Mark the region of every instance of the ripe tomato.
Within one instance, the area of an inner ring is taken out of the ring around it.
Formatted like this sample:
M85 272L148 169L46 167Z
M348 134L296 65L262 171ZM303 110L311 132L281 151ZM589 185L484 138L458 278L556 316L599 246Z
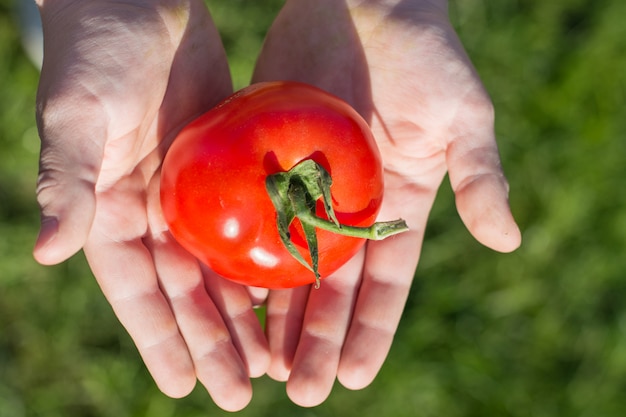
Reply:
M172 234L182 246L220 275L243 284L271 288L287 288L315 282L315 275L291 255L279 235L276 210L266 190L266 177L287 171L302 161L313 160L332 176L332 203L338 222L344 225L369 227L374 223L383 198L383 180L380 155L367 123L344 101L315 87L295 82L266 82L244 88L186 126L175 139L162 163L161 202L164 215ZM325 278L350 259L366 241L362 238L345 236L318 228L319 274ZM303 258L310 264L312 260L301 224L297 219L289 226L289 237ZM321 203L317 202L316 214L326 217Z

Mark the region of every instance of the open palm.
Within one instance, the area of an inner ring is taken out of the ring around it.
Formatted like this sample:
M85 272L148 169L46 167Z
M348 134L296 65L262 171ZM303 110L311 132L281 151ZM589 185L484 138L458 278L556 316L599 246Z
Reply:
M198 378L206 387L218 405L230 410L241 409L251 398L249 377L264 374L268 360L267 346L245 288L227 282L208 271L174 242L162 218L159 202L159 175L162 158L176 130L229 94L232 88L224 51L215 28L202 1L194 0L76 2L71 0L45 1L40 2L45 38L45 54L38 96L38 119L42 141L38 199L42 209L42 227L35 249L35 258L46 265L61 262L82 248L103 292L134 341L160 389L173 397L189 394Z
M336 94L352 104L370 123L383 157L385 176L385 197L379 220L405 219L412 231L381 242L372 242L346 266L323 282L319 291L308 288L270 292L268 299L268 337L272 358L269 374L277 380L287 380L287 391L292 400L304 406L316 405L327 398L336 376L345 387L356 389L365 387L372 381L386 357L401 315L418 260L428 215L441 182L447 171L455 194L458 212L471 233L483 244L503 252L514 250L520 243L520 234L508 207L508 187L501 170L493 129L493 109L489 98L447 19L445 7L425 1L377 2L320 0L315 2L292 0L287 2L268 35L255 72L255 80L290 79L311 83Z

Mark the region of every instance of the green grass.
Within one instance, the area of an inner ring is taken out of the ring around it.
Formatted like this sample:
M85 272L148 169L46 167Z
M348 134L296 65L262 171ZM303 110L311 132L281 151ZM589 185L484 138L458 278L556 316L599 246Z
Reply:
M327 402L313 409L302 409L288 402L283 385L263 378L254 381L255 398L241 416L451 416L563 416L618 417L626 414L626 230L626 118L624 112L626 101L626 3L621 0L501 0L451 0L451 16L495 103L500 150L511 187L511 204L523 230L524 246L513 254L501 255L484 248L472 240L456 216L450 188L444 184L432 214L420 266L392 351L377 380L365 390L352 392L337 386ZM118 324L80 254L58 267L39 267L29 254L39 225L34 193L37 168L38 141L34 124L34 98L38 74L22 53L8 0L0 0L0 291L0 417L65 417L120 416L183 417L228 415L216 408L200 386L186 399L172 400L158 393L129 338ZM238 88L247 82L264 32L282 1L211 1L215 18L223 34Z

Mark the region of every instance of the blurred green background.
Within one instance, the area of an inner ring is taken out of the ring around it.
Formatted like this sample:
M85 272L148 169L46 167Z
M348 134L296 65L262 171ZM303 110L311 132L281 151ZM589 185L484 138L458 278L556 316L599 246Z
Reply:
M431 218L421 261L405 313L389 357L375 383L363 391L352 392L337 386L326 403L311 409L301 409L287 400L283 385L264 378L254 380L255 398L240 416L449 416L626 416L626 188L626 24L626 3L622 0L454 0L450 2L451 18L495 102L499 142L505 170L511 183L511 205L523 231L523 247L511 255L496 254L473 241L457 217L448 184L442 188ZM34 101L38 72L23 53L11 0L0 0L0 417L42 416L49 417L125 416L184 417L229 415L216 408L200 385L189 397L179 400L168 399L156 389L127 334L118 323L80 255L56 267L37 266L30 254L39 223L34 193L39 145L34 120ZM237 87L245 86L264 34L282 0L211 0L212 11L225 40Z

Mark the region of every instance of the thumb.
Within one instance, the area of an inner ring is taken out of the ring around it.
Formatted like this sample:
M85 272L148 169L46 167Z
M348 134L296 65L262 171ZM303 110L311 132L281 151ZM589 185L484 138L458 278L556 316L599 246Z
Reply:
M57 264L69 258L81 249L85 242L93 221L95 210L95 186L102 158L101 147L97 145L97 136L86 134L76 127L85 125L85 116L74 118L57 113L55 117L50 117L49 112L38 115L40 134L42 140L40 158L39 174L37 184L37 198L41 212L41 225L38 237L34 247L33 255L38 262L45 265Z
M521 233L512 215L508 200L509 186L501 168L498 150L493 132L489 131L475 132L475 136L470 136L454 142L447 151L447 161L451 185L454 190L457 209L461 218L468 229L477 240L486 246L501 252L511 252L521 245Z

